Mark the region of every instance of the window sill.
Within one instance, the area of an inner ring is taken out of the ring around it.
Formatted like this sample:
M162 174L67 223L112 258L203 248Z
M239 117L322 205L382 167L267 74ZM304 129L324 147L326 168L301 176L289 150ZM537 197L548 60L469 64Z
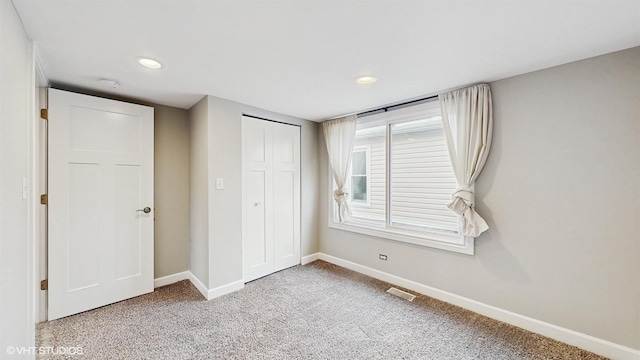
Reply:
M396 228L392 229L379 227L371 223L363 222L348 221L344 223L340 223L333 221L329 221L329 227L332 228L381 238L406 243L443 250L470 255L474 255L474 239L466 236L424 232L419 233L414 231Z

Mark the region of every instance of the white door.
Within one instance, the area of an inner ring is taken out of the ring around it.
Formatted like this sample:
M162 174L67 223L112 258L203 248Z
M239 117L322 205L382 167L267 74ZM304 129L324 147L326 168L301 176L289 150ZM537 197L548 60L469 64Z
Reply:
M247 282L300 263L300 127L267 121L243 116L242 130L243 166L243 257L244 282Z
M153 208L154 192L153 188L154 118L153 108L51 89L49 93L49 159L48 206L49 214L48 279L49 283L48 318L52 320L102 306L153 291Z

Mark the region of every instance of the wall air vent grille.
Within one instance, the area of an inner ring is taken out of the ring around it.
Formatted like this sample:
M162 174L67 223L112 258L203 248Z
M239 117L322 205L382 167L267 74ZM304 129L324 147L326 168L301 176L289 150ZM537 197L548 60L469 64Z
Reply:
M400 297L409 301L413 301L414 300L416 296L407 292L398 289L394 287L390 287L386 292L394 295Z

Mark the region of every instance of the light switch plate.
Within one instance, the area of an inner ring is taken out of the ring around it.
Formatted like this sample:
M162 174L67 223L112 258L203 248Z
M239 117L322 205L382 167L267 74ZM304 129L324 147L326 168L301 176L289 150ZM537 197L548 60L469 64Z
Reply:
M224 187L224 182L223 178L216 178L216 190L222 190Z

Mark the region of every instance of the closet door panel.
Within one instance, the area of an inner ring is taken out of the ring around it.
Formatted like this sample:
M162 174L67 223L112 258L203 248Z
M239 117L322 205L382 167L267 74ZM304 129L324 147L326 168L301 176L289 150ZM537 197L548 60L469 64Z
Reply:
M244 281L247 282L300 263L300 127L245 117L243 117L243 261Z

